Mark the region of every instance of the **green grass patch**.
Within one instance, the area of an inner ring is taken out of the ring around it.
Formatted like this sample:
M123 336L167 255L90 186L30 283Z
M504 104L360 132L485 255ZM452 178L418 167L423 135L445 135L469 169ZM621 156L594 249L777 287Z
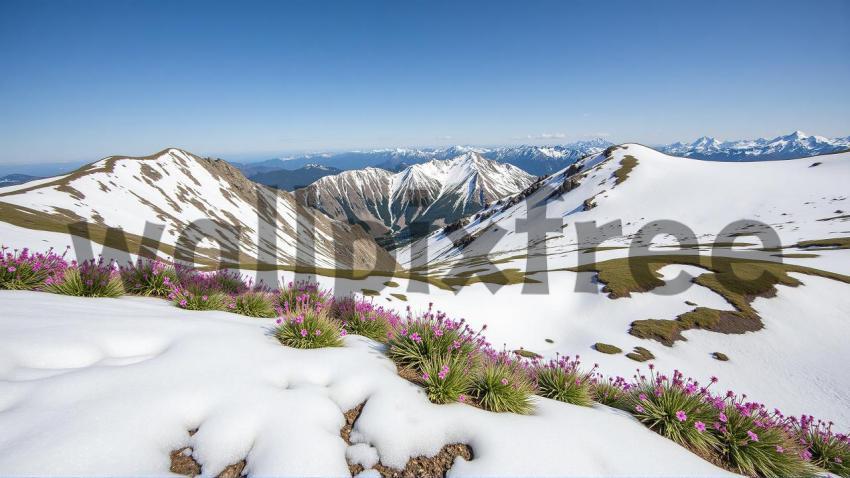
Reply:
M628 178L630 173L638 163L638 161L634 156L630 155L625 155L620 162L620 167L612 174L616 178L615 185L618 185L624 182Z
M729 357L725 354L721 352L714 352L711 354L713 358L719 361L728 361Z
M523 358L534 359L539 359L543 356L539 354L532 351L527 350L520 348L521 349L514 350L513 353L518 356Z
M361 289L361 291L362 295L372 297L380 296L380 294L378 291L370 289Z
M801 241L797 243L796 247L801 248L819 248L842 249L846 249L850 248L850 237L842 237L838 238L815 240Z
M399 287L399 283L392 281L387 281L383 283L384 286L389 287Z
M698 307L672 320L647 319L633 322L629 333L638 337L658 340L667 346L678 340L684 340L681 331L692 329L701 329L724 333L741 333L758 330L763 327L760 316L750 305L755 297L770 297L776 294L776 284L795 287L801 285L800 281L788 275L792 272L822 277L850 284L850 276L797 265L753 259L670 254L612 259L568 269L575 272L596 272L599 281L605 284L603 289L612 298L628 297L635 292L648 292L665 284L658 271L666 265L675 264L701 267L707 271L693 279L694 283L705 287L722 296L735 310L723 311L702 307Z
M397 293L390 293L389 295L401 301L403 301L405 302L409 300L405 294Z
M626 354L626 357L638 362L643 362L656 358L648 349L638 346L634 348L633 352Z
M608 344L598 342L593 345L593 349L599 352L607 354L619 354L623 350L616 346Z

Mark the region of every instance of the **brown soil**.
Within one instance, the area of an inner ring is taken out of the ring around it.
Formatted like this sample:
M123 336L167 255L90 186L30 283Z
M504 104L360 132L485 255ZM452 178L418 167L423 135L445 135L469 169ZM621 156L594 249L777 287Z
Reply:
M420 456L409 459L404 469L395 469L378 463L373 468L379 472L383 478L444 477L458 456L462 457L467 460L473 460L472 449L467 444L447 444L433 457ZM350 437L353 426L360 415L366 402L344 413L346 423L340 431L340 435L347 444L351 446ZM349 470L353 476L363 471L363 467L358 464L348 464Z
M170 471L177 474L193 477L201 474L201 465L192 457L192 447L184 447L173 451L170 453L171 462ZM236 463L227 466L216 478L238 478L243 476L243 471L246 465L246 461L244 459ZM197 429L188 431L191 437L197 432Z

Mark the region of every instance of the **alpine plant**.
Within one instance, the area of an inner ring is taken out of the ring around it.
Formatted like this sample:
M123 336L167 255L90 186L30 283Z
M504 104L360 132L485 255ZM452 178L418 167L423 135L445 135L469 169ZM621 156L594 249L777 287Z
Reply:
M342 346L341 332L337 324L329 315L328 311L324 309L320 310L305 307L284 313L283 317L278 319L275 335L283 345L294 348L307 349Z
M45 253L33 253L27 248L9 251L4 245L0 250L0 289L15 290L40 290L46 286L63 277L64 272L68 265L64 258L66 251L61 255L54 252L52 248Z
M74 260L69 267L65 269L61 277L51 280L49 284L45 286L44 290L58 294L85 297L118 297L124 294L124 289L118 268L113 260L106 262L102 256L96 261L92 259L78 263Z
M398 324L399 318L394 311L377 306L373 302L352 297L348 297L333 302L333 314L340 323L344 334L352 334L364 336L379 342L386 343L392 335L393 328Z

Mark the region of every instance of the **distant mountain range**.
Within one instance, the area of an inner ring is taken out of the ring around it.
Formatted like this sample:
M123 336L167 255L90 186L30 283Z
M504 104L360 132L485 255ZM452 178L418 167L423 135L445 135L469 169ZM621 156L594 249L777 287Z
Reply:
M808 135L800 131L796 131L791 134L770 139L759 138L755 140L721 141L710 137L704 136L691 143L676 143L659 147L661 151L671 155L718 161L749 161L793 159L816 155L850 150L850 136L832 139L814 135Z
M361 225L374 237L383 239L384 244L403 242L428 231L410 231L410 225L415 222L423 222L438 228L479 211L488 204L523 190L535 181L536 177L512 165L486 159L478 152L470 151L452 159L432 160L426 163L411 165L397 173L373 167L349 171L319 179L308 187L294 191L299 204L318 209L335 219Z
M447 148L405 149L382 149L336 153L321 153L249 163L233 163L249 177L255 177L262 173L283 169L290 170L297 170L308 165L322 165L344 170L362 169L368 167L375 167L398 172L411 165L424 163L429 161L451 159L469 153L477 153L486 159L490 159L518 167L533 175L542 176L558 170L587 155L599 152L613 144L601 138L592 140L552 146L516 146L497 148L487 148L467 146L454 146Z
M318 173L315 167L320 165L343 170L350 170L376 167L397 172L411 165L424 163L429 161L451 159L470 152L478 153L484 158L516 166L533 175L542 176L558 171L584 157L600 152L613 144L605 139L598 138L590 140L551 146L526 145L491 148L468 146L454 146L447 148L401 149L382 149L334 153L319 153L248 163L234 163L246 176L267 185L282 184L281 175L265 176L260 174L283 170L297 171L311 164L311 170L299 171L298 176L307 178ZM680 142L664 145L655 145L654 148L671 155L718 161L756 161L789 159L842 151L850 149L850 137L827 138L796 131L791 134L770 139L723 141L704 136L691 143Z

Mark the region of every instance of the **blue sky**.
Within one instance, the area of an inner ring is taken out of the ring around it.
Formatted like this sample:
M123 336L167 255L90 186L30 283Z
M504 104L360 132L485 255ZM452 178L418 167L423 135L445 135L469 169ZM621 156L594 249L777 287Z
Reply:
M160 2L84 1L50 2L0 0L0 164L90 160L113 154L148 154L170 145L227 158L268 157L292 151L459 144L561 143L595 136L654 144L693 139L703 134L729 139L779 135L798 129L827 136L850 135L850 1L694 2L686 1L610 2L351 2Z

